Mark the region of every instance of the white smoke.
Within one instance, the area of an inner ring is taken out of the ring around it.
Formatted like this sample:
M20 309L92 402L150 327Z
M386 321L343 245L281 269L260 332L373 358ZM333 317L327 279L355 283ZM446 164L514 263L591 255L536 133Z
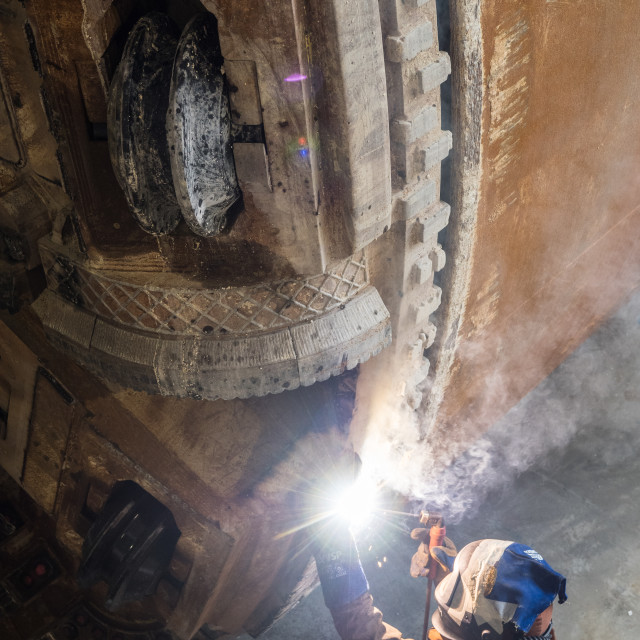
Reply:
M450 441L442 434L436 443L424 437L419 414L404 406L398 410L398 398L377 399L362 445L358 448L363 462L363 472L378 482L406 497L413 502L416 514L420 509L437 509L443 511L449 522L455 522L478 507L490 491L499 488L536 463L557 456L575 435L581 423L589 418L579 399L584 392L604 398L613 391L609 388L583 388L599 377L594 375L600 365L599 350L589 341L506 414L485 433L473 435L473 425L460 425L452 429ZM498 402L508 383L497 374L485 381L485 393ZM581 377L563 374L571 359L580 357ZM460 441L460 433L466 434L464 446Z

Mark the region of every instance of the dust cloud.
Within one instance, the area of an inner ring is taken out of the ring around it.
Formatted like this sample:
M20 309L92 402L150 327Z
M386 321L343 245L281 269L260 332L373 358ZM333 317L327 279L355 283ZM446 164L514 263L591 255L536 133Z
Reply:
M434 441L425 436L420 414L411 410L405 405L401 408L389 398L378 400L360 450L364 474L375 484L399 493L411 502L413 511L436 509L443 512L448 522L453 523L475 512L489 493L507 484L535 463L557 456L575 435L581 423L588 419L580 405L581 380L552 373L487 431L464 445L442 434ZM485 394L498 400L506 384L498 374L486 380ZM581 354L586 370L597 369L598 354ZM451 432L468 431L470 425L457 425ZM605 396L611 390L599 389L590 391Z

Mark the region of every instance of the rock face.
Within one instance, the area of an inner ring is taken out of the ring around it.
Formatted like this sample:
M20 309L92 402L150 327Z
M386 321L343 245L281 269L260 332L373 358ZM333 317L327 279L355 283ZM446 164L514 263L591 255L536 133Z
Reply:
M108 137L111 160L118 183L124 193L132 213L143 229L151 234L165 234L174 230L181 218L173 184L166 131L166 119L173 62L178 40L178 29L167 15L152 12L138 21L129 35L121 60L111 83L107 115Z

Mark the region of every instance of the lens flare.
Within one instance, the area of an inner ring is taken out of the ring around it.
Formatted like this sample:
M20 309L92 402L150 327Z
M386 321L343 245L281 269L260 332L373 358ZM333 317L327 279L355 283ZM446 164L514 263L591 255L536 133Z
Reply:
M305 75L300 73L296 73L291 75L290 75L283 80L286 82L299 82L306 79L308 77Z

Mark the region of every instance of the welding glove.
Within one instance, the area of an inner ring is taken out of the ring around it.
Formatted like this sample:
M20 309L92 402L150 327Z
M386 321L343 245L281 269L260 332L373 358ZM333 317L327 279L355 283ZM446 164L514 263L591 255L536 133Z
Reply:
M332 610L351 603L369 590L369 586L361 564L355 542L348 528L339 524L335 527L324 527L324 531L316 532L312 546L326 606Z
M437 584L452 570L457 550L454 544L449 538L445 537L441 546L435 546L429 550L429 529L423 528L417 528L411 531L411 537L415 540L420 541L418 549L412 558L410 568L410 575L415 578L420 577L426 577L433 578ZM434 559L436 563L436 576L429 575L429 566L430 558Z

